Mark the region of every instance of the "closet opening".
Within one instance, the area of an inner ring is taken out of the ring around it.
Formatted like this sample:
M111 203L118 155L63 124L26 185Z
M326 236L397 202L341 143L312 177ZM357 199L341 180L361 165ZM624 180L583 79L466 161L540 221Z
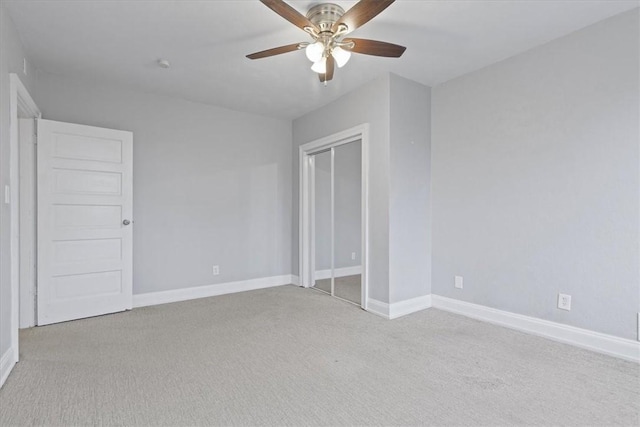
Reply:
M301 173L301 230L300 261L301 285L323 292L366 309L368 290L367 262L368 258L368 196L367 187L368 153L367 126L365 125L304 145L300 147Z

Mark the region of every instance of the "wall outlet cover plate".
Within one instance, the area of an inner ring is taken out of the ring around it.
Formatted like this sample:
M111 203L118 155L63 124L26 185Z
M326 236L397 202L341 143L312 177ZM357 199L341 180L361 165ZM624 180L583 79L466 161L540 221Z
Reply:
M564 310L570 311L571 309L571 295L559 293L558 296L558 308Z
M455 288L462 289L463 287L463 277L461 276L454 276L454 284Z

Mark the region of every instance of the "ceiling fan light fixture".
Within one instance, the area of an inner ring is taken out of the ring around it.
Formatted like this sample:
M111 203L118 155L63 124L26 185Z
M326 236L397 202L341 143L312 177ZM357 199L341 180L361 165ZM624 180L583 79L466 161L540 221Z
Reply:
M343 39L346 35L362 26L377 16L396 0L358 0L347 12L339 5L332 3L313 3L304 16L284 0L259 0L266 6L280 16L311 36L310 41L291 44L253 53L246 56L251 60L273 56L304 49L307 57L313 64L310 69L319 74L319 80L325 84L333 79L336 66L340 68L345 66L353 53L384 57L399 58L405 51L406 47L386 42L366 39L358 39L350 37Z
M309 60L315 63L321 60L325 49L324 44L320 41L316 42L308 45L305 50L306 55Z
M319 74L325 74L326 72L326 63L327 59L326 57L322 57L319 61L317 61L312 65L311 69L315 72Z
M342 48L338 46L332 50L332 55L335 60L338 67L340 68L344 66L349 60L351 56L351 52Z

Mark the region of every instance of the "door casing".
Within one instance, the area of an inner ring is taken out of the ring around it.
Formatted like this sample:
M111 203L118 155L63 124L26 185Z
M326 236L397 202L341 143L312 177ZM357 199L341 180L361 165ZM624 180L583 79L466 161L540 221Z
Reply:
M10 172L9 188L10 218L10 260L11 308L11 344L13 351L13 364L19 360L19 343L20 311L20 267L21 263L20 252L20 243L21 239L20 228L20 196L19 192L20 184L20 160L19 156L20 150L20 119L30 118L35 119L41 117L40 110L17 74L11 72L10 77ZM0 385L4 382L4 378L0 378Z

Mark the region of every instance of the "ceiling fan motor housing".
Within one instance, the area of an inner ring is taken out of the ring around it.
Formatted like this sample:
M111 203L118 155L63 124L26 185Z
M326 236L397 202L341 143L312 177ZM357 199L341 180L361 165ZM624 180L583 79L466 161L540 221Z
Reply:
M324 4L319 4L310 8L306 16L313 23L320 29L320 33L327 32L331 32L335 21L336 23L345 12L343 8L335 4L329 3L322 3Z

